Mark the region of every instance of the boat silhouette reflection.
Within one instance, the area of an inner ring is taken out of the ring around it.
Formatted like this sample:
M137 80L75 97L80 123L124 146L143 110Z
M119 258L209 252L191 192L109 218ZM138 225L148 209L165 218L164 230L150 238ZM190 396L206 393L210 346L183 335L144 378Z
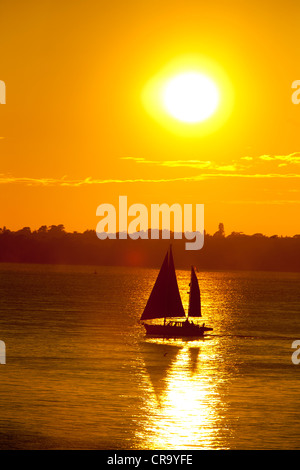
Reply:
M172 365L176 359L177 355L180 350L180 346L175 344L175 345L161 341L155 340L157 341L145 341L141 346L142 355L145 367L150 383L158 404L161 404L161 399L167 386L167 376Z
M164 340L152 339L144 342L141 346L144 365L145 379L144 415L146 419L139 431L139 437L148 439L148 449L171 449L212 448L217 435L213 432L221 418L217 410L220 400L217 385L214 380L214 374L202 373L201 360L207 361L207 356L211 351L211 346L203 339L196 342L177 340Z

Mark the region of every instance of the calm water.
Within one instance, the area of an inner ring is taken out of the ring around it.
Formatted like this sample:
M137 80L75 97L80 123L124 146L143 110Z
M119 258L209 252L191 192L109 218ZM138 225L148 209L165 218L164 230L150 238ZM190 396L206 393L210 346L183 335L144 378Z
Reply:
M92 267L63 267L16 265L0 265L0 339L5 341L7 350L6 365L0 365L1 382L0 405L0 448L5 449L227 449L300 449L300 365L294 365L291 360L293 340L300 339L300 274L241 272L198 272L201 291L204 322L214 328L213 334L199 341L180 341L146 340L139 319L157 274L155 270L102 267L95 273ZM178 280L185 308L188 301L189 272L178 271Z

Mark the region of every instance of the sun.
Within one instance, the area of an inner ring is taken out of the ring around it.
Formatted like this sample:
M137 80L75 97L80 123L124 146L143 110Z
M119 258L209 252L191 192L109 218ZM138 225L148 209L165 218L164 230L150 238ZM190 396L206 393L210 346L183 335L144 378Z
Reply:
M158 124L176 136L186 138L201 138L216 131L226 123L233 110L235 94L231 80L222 66L210 58L197 54L186 54L172 59L146 81L141 91L141 100L149 116Z
M213 115L217 109L220 100L219 91L214 82L207 76L198 72L189 71L179 74L167 81L162 94L163 100L163 105L169 115L182 122L192 124L204 121Z

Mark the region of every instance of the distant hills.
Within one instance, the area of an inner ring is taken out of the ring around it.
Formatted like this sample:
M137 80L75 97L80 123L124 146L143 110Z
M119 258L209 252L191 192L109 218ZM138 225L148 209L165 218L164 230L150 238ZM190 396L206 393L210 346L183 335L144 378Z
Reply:
M163 239L160 231L160 239L118 239L118 233L115 239L100 240L94 230L87 230L83 233L73 232L66 232L63 225L43 226L32 232L28 226L18 231L11 231L4 227L0 230L0 262L56 264L107 265L148 267L158 268L161 264L163 257L171 241L175 260L177 269L189 269L190 265L194 265L200 270L266 270L300 272L300 234L292 237L283 237L275 235L269 237L259 233L252 235L246 235L240 232L234 232L225 237L224 227L221 223L217 232L213 235L205 234L203 249L196 251L189 251L185 249L186 240L183 233L182 239L173 239L175 234L171 233L171 240Z

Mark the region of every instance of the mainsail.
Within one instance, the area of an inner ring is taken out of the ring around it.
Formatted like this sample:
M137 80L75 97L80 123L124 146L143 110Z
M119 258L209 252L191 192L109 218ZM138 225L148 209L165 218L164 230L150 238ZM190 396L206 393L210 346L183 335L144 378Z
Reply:
M143 313L141 317L141 320L160 318L166 317L167 305L167 298L166 294L168 287L168 269L169 271L168 262L168 253L167 253L164 260L157 278L147 303Z
M167 252L154 286L151 293L141 318L141 320L173 317L185 317L185 314L180 295L177 282L173 258L171 247L169 256Z
M189 303L188 316L191 317L201 317L201 308L200 291L197 277L194 270L194 268L192 265L191 269L191 273L190 292Z

